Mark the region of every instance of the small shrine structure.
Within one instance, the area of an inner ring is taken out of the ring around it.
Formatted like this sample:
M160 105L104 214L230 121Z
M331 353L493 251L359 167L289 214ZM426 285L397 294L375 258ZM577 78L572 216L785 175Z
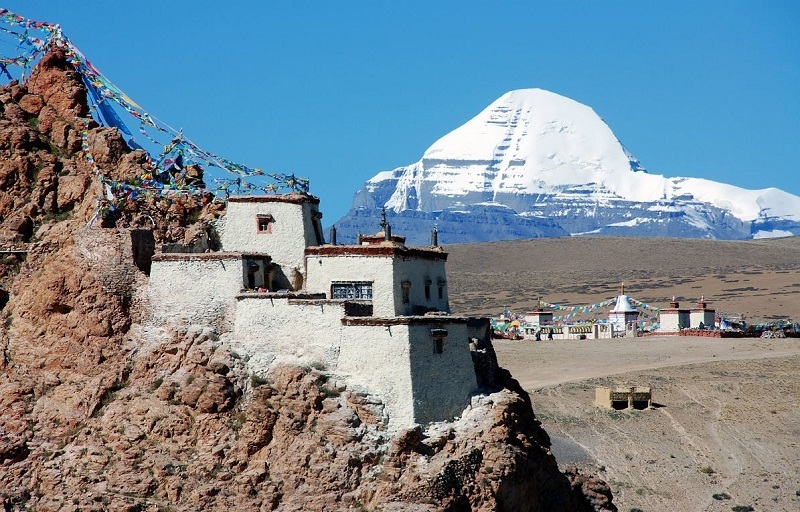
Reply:
M701 295L696 307L690 310L690 325L692 328L705 329L711 329L715 328L715 310L708 307L703 295Z
M680 308L680 305L673 295L673 299L668 308L661 309L659 315L659 327L657 332L664 333L677 333L685 329L694 329L709 330L717 328L716 319L716 313L714 309L709 308L703 296L699 299L696 307L691 309L685 308Z
M636 336L639 313L636 307L631 304L630 299L624 292L624 284L622 284L620 295L617 297L615 305L609 312L608 320L613 332L617 335L617 333L625 333L625 336Z
M661 309L659 315L659 332L678 332L682 329L690 328L690 310L685 308L681 309L678 301L673 297L668 308Z

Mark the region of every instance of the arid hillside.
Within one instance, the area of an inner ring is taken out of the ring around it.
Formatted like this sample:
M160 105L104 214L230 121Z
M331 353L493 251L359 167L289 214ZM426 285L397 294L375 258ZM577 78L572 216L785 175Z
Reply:
M680 337L647 337L606 340L519 342L502 340L495 343L498 358L531 394L535 411L551 437L559 465L575 464L587 470L597 470L610 484L620 511L642 510L647 512L756 510L791 511L800 510L800 448L797 441L800 417L796 404L800 398L800 342L796 339L723 339ZM654 408L647 410L611 410L594 405L596 386L651 386Z
M703 295L713 309L730 314L744 314L748 322L790 318L800 321L800 237L745 241L727 241L657 238L577 237L570 238L524 240L447 246L451 305L454 312L464 314L497 314L505 307L520 312L535 305L537 298L553 303L578 305L595 303L617 295L622 281L627 294L657 307L665 307L673 295L688 307Z

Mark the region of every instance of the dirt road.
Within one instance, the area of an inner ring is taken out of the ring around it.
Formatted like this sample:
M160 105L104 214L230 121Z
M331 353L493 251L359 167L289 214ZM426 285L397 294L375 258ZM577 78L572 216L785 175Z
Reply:
M494 340L494 345L501 365L508 369L527 391L590 378L602 377L634 371L697 363L727 360L758 359L800 355L800 339L765 339L755 338L727 339L692 337L665 336L661 337L622 338L598 340L581 340L523 341Z

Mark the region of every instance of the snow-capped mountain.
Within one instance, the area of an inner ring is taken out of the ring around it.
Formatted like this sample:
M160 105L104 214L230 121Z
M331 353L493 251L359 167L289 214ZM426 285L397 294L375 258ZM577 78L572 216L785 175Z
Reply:
M351 211L335 225L342 240L354 240L357 232L370 233L377 231L381 208L385 207L395 233L407 235L409 243L428 244L431 228L436 224L441 242L450 243L590 234L738 239L800 234L800 198L775 188L751 190L699 178L671 178L649 173L623 146L602 119L588 106L540 88L507 92L468 122L435 142L415 164L376 174L356 193Z

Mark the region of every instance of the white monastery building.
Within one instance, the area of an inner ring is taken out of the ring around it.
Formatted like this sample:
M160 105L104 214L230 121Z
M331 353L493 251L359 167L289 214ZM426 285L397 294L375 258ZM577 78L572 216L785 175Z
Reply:
M678 332L683 329L712 329L716 328L715 315L715 310L708 308L707 303L702 295L695 308L691 309L680 308L679 303L674 297L670 304L669 308L662 309L659 314L659 318L660 326L658 332Z
M384 218L379 234L361 237L355 245L338 245L324 242L318 198L298 193L284 195L229 197L227 211L216 227L222 248L218 252L192 253L163 252L153 256L148 297L159 321L207 325L227 334L235 349L248 356L251 367L265 372L274 361L319 364L347 379L350 384L382 399L390 428L402 428L419 423L447 420L460 415L478 389L478 380L470 351L470 339L488 328L488 321L450 315L445 267L447 255L433 240L430 247L407 247L403 237L394 236Z

